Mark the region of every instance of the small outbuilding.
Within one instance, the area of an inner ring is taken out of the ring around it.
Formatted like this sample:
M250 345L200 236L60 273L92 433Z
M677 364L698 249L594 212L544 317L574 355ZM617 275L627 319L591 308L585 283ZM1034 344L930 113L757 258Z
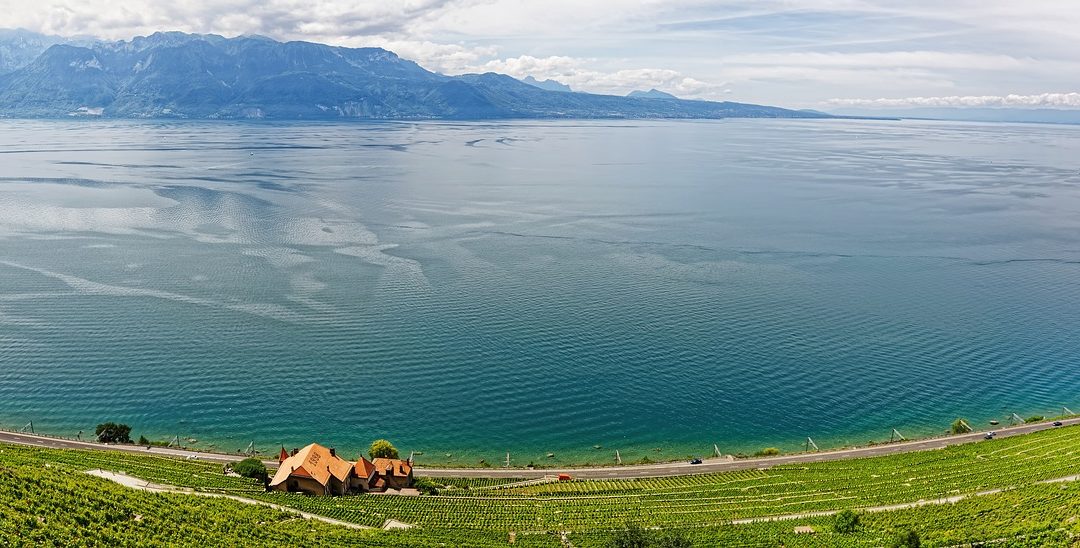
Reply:
M377 458L372 461L375 471L374 481L371 485L374 490L396 489L400 490L411 486L413 482L413 472L411 462L406 460L382 458Z
M377 476L375 465L370 461L361 455L355 463L353 467L353 473L350 479L350 487L353 492L366 492L370 491L376 481Z

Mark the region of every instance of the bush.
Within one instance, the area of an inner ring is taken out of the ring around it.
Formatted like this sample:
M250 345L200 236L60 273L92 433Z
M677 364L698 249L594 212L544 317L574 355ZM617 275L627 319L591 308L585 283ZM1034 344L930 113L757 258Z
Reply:
M429 478L425 477L414 477L413 486L415 488L425 495L439 495L439 490L438 485Z
M399 451L388 440L382 439L373 441L369 449L369 454L371 459L380 458L399 459Z
M668 531L658 536L653 543L653 546L657 548L691 548L692 544L690 540L680 533L672 531Z
M758 457L769 456L775 456L780 454L782 452L778 448L772 447L767 447L755 453L754 456Z
M913 531L908 530L900 533L893 539L890 545L891 548L920 548L921 542L919 535Z
M606 545L612 548L691 548L693 543L681 533L674 531L666 531L659 533L646 530L636 525L629 525L623 530L616 533Z
M844 534L854 533L858 528L860 519L858 514L850 510L843 510L834 516L832 527L834 532Z
M1045 420L1045 417L1040 415L1034 415L1036 416L1031 416L1026 418L1024 421L1026 423L1036 423Z
M954 434L959 434L968 433L972 431L963 418L958 418L951 424L951 432Z
M244 477L255 479L262 479L266 478L268 474L267 469L262 461L254 457L250 457L243 460L232 465L232 470L237 474Z
M148 446L152 444L151 443L145 436L146 435L141 435L138 441L138 445L144 446Z
M98 441L105 443L131 443L130 439L131 427L125 424L118 424L111 422L108 422L97 425L95 432Z

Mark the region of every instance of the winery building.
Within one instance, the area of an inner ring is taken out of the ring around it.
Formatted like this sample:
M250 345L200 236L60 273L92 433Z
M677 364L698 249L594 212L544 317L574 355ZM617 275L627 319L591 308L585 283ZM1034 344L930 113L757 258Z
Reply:
M282 460L276 473L268 486L274 490L305 493L315 495L343 495L349 490L351 477L353 473L353 464L338 457L333 449L313 443L299 450L294 450L293 454Z
M412 463L407 460L378 458L371 461L362 456L355 462L346 461L338 457L335 450L313 443L301 449L294 449L291 454L282 449L279 458L279 467L269 485L270 490L304 493L312 495L343 495L349 493L378 492L407 489L413 485Z

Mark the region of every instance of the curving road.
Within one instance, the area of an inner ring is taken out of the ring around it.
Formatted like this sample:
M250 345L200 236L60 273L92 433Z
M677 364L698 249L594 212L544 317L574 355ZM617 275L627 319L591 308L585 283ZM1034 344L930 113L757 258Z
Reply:
M471 469L415 467L416 474L437 477L482 478L514 478L531 479L565 473L581 479L612 479L664 477L764 468L785 464L796 464L878 456L942 448L967 443L982 442L985 431L966 434L861 447L772 457L743 459L709 458L698 466L683 462L585 468L540 469L500 468ZM243 456L168 448L104 444L21 433L0 431L0 443L4 443L60 449L79 449L121 451L184 458L196 458L202 461L224 463L237 461ZM1001 428L995 430L999 439L1055 428L1049 421ZM1079 417L1061 420L1065 427L1080 424ZM276 467L276 461L266 461L268 466Z

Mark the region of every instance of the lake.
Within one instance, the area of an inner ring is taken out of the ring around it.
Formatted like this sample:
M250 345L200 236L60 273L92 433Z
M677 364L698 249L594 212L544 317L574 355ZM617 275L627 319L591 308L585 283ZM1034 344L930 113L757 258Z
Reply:
M703 122L279 123L0 120L0 426L71 436L107 420L126 422L151 439L196 438L195 446L234 451L251 443L268 452L318 441L351 455L384 436L425 464L502 463L508 450L514 463L610 463L617 449L626 461L741 452L770 446L799 451L810 436L822 447L889 439L892 427L909 437L941 433L958 416L983 429L987 420L1080 408L1080 126L836 120L728 120Z

